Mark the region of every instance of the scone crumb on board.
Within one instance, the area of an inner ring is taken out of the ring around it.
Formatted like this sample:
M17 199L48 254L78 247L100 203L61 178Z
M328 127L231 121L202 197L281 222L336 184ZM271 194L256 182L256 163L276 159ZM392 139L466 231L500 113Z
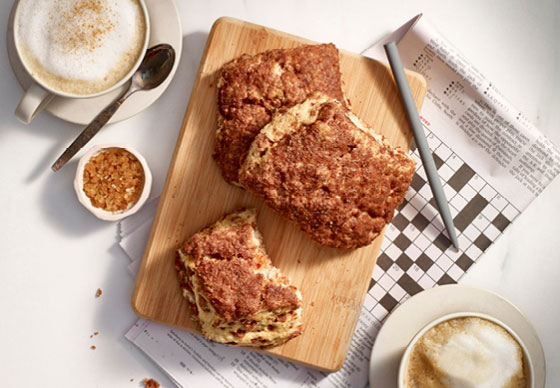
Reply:
M95 295L96 298L100 297L102 294L102 290L99 288L98 288Z
M96 348L95 344L94 346L93 344L90 348L91 350L95 350Z
M159 382L158 382L154 379L150 378L150 379L145 378L142 382L144 383L145 387L146 388L159 388L160 386Z

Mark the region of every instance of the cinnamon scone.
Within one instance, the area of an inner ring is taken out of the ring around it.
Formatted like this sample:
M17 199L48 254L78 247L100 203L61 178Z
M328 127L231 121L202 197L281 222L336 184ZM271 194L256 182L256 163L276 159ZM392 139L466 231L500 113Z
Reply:
M218 85L218 120L217 139L213 156L219 166L226 182L238 184L238 171L246 156L251 143L262 128L268 123L275 112L301 103L315 92L321 92L346 104L341 85L341 78L338 51L333 44L323 44L319 45L308 45L291 49L275 49L252 56L244 55L224 65L219 76Z
M339 102L325 95L316 95L304 102L276 115L255 139L239 174L239 179L242 186L265 202L270 207L281 215L290 220L319 244L342 249L351 249L367 245L374 240L392 218L396 208L403 200L415 170L415 162L403 150L393 147L380 135L375 133L350 112Z
M302 303L301 294L278 269L273 266L265 251L261 236L256 227L256 210L250 209L229 214L214 224L193 235L178 251L178 255L175 263L183 293L189 302L206 338L218 342L234 345L266 347L279 345L299 335L302 331L301 309Z

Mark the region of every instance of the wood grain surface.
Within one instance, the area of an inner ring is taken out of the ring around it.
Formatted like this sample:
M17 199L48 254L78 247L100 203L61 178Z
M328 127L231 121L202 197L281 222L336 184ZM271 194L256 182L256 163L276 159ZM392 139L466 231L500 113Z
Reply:
M175 250L189 237L200 229L214 222L225 214L241 207L256 207L258 211L258 226L263 235L266 248L275 266L279 267L301 291L304 299L303 314L305 331L302 335L284 345L262 352L326 371L336 371L343 365L361 309L382 240L382 235L369 246L351 251L343 251L322 247L314 243L295 227L267 208L262 202L243 190L226 183L211 156L214 148L216 126L217 74L223 64L244 53L253 54L273 48L289 48L313 42L246 22L222 17L216 21L210 33L182 125L161 198L132 296L132 307L139 316L192 332L198 332L197 326L191 319L191 313L180 291L174 267ZM383 64L356 54L341 51L340 58L344 88L355 114L387 138L391 144L408 149L411 135L389 68ZM426 90L425 80L416 73L406 72L417 106L421 106Z

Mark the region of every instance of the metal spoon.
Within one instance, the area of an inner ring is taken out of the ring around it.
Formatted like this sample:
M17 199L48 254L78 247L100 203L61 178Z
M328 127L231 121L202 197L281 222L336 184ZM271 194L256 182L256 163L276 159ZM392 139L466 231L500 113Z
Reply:
M175 51L169 44L159 44L147 50L144 58L138 69L133 75L131 79L129 88L115 101L102 110L64 152L51 167L53 171L57 171L69 161L83 146L89 142L93 137L110 119L128 97L138 91L153 89L163 83L172 70L175 59Z

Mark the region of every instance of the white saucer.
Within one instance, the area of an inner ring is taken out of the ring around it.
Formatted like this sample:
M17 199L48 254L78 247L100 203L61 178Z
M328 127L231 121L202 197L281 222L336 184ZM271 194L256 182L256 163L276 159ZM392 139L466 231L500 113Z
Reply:
M386 388L397 387L397 378L400 359L406 347L415 334L428 323L439 317L456 312L468 311L481 313L494 317L508 325L519 336L526 346L533 361L534 367L536 388L545 388L545 359L541 343L535 330L521 311L504 298L490 291L455 284L440 286L422 292L412 297L396 309L386 320L376 338L370 358L369 381L371 388Z
M176 59L170 75L162 85L152 90L134 94L123 104L109 122L114 123L131 117L144 110L157 100L169 85L178 67L182 49L182 29L179 15L173 0L145 0L150 19L150 36L148 48L160 43L168 43L176 50ZM63 120L79 124L88 124L97 114L103 108L119 96L125 90L126 84L110 93L98 97L86 99L70 99L57 96L49 103L45 110ZM8 54L13 71L24 91L31 85L32 79L24 69L16 53L13 32L13 21L15 9L18 1L15 1L9 19L7 33L7 46ZM14 100L14 110L17 105L18 101Z

